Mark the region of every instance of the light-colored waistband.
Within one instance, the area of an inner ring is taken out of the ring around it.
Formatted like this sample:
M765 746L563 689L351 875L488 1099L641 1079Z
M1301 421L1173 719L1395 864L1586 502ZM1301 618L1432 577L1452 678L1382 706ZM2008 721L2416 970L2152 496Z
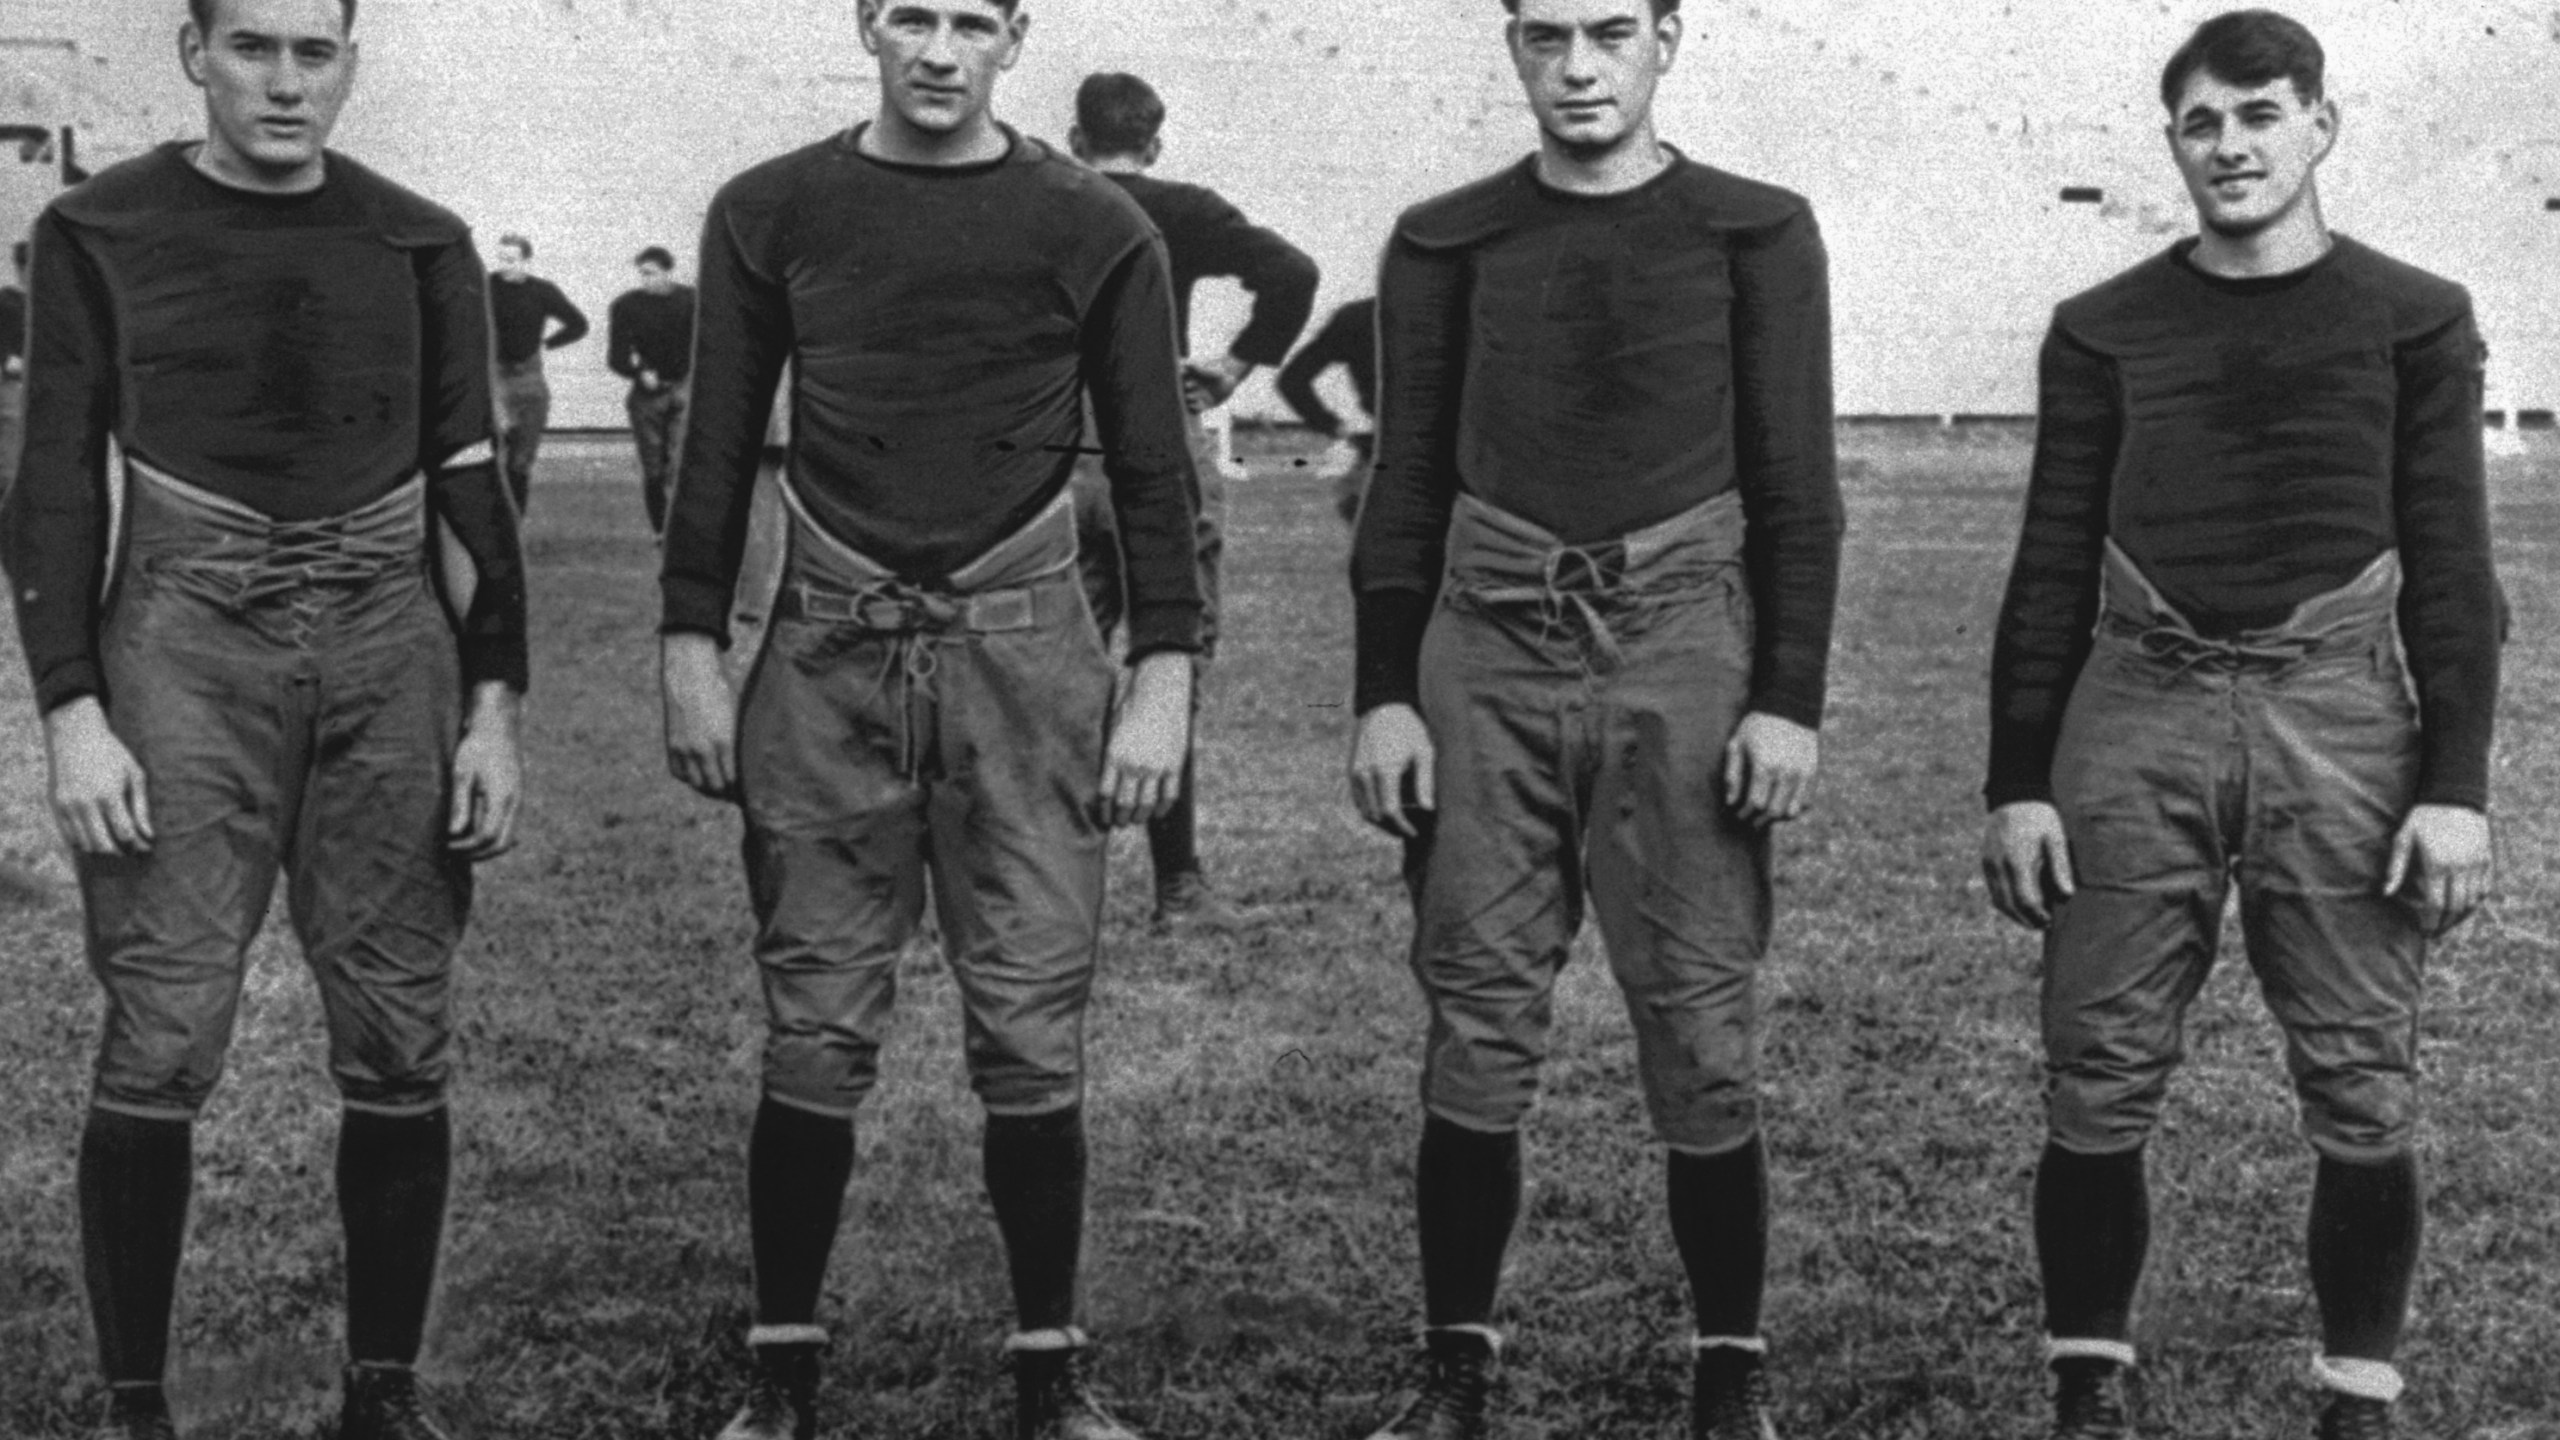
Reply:
M1074 571L1076 560L1073 495L1065 486L1033 516L963 565L921 587L961 596L993 587L1020 586L1054 574ZM778 487L792 521L791 582L843 586L857 591L880 584L907 584L892 570L817 522L786 475Z

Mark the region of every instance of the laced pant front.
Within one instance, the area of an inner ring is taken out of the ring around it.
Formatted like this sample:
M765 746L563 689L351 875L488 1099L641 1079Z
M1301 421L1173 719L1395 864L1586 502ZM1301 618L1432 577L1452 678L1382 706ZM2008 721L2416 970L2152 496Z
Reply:
M1033 1114L1064 1108L1081 1098L1083 1016L1094 966L1108 837L1096 804L1114 676L1078 581L1072 503L1065 495L1012 537L934 586L911 585L826 534L796 508L773 620L742 701L738 747L746 821L745 853L769 1023L763 1082L770 1097L817 1114L851 1114L872 1086L892 1006L899 954L917 931L929 886L965 1009L967 1058L975 1090L991 1112Z
M307 523L280 523L137 467L126 514L126 552L101 637L107 718L145 773L156 840L147 855L81 857L90 960L109 1000L95 1088L99 1107L154 1118L190 1119L215 1087L231 1037L248 952L282 873L293 927L318 984L328 1025L330 1070L349 1108L416 1114L441 1105L447 1076L449 964L470 907L471 871L444 846L451 755L460 727L460 685L453 629L427 578L423 483L414 481L356 512Z
M2283 625L2227 639L2201 637L2110 543L2100 633L2070 699L2053 775L2079 886L2046 935L2043 1006L2049 1127L2055 1142L2082 1153L2116 1153L2141 1144L2156 1124L2171 1073L2183 1055L2183 1018L2214 960L2226 898L2236 885L2247 957L2280 1027L2311 1144L2342 1161L2384 1160L2406 1148L2414 1116L2414 1071L2424 939L2411 907L2381 892L2392 836L2414 800L2420 755L2417 715L2396 641L2397 554L2385 553L2352 583L2304 602Z
M1462 494L1450 531L1446 579L1421 652L1421 709L1436 746L1437 824L1412 873L1419 879L1413 965L1431 1010L1423 1091L1431 1112L1479 1132L1514 1129L1532 1103L1551 1025L1553 989L1589 898L1634 1025L1646 1098L1659 1137L1679 1149L1719 1153L1746 1142L1758 1129L1754 979L1771 925L1769 855L1765 837L1737 819L1719 792L1724 747L1748 705L1754 622L1741 559L1743 515L1730 492L1601 547L1569 547L1532 524Z

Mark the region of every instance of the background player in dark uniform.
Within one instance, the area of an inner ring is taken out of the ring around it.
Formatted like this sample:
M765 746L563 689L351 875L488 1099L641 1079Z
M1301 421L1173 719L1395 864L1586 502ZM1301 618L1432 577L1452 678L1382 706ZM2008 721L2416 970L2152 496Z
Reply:
M179 38L186 72L205 92L209 135L202 144L170 143L97 175L48 206L35 231L26 462L0 523L50 760L53 809L80 871L91 963L109 1001L77 1176L86 1277L111 1404L109 1434L171 1435L161 1384L190 1189L192 1122L219 1078L246 963L279 873L328 1018L331 1070L344 1102L335 1177L345 1226L348 1354L342 1440L420 1440L436 1433L419 1412L413 1378L440 1240L448 1173L448 970L471 900L471 864L510 845L519 790L517 706L527 670L516 520L496 467L483 266L458 218L323 147L354 76L353 5L334 0L198 0ZM108 587L110 487L122 493L120 564Z
M1192 415L1221 404L1256 367L1280 363L1309 317L1320 275L1313 261L1275 232L1253 224L1234 205L1207 187L1147 174L1160 156L1165 106L1153 88L1134 74L1103 72L1089 75L1080 83L1070 145L1077 158L1103 172L1135 201L1162 236L1172 272L1178 336L1188 357L1190 304L1195 284L1204 277L1234 277L1253 297L1252 315L1221 358L1185 361L1183 385ZM1195 725L1193 758L1186 759L1183 785L1171 812L1147 824L1158 923L1190 922L1209 929L1234 928L1246 917L1211 891L1205 880L1197 843L1198 796ZM1106 634L1117 624L1122 608L1122 565L1102 464L1088 460L1076 471L1077 503L1088 589ZM1226 481L1214 443L1193 419L1193 463L1199 481L1198 552L1205 600L1201 662L1213 657L1219 628Z
M1094 970L1109 825L1160 815L1181 780L1200 607L1190 469L1168 266L1143 213L1109 181L991 118L992 87L1019 54L1026 20L1002 0L864 0L860 34L879 62L883 99L870 123L753 168L722 187L706 219L697 393L664 558L664 668L670 768L702 793L740 801L770 1029L748 1168L755 1279L755 1385L727 1440L812 1435L819 1347L816 1308L855 1152L853 1115L875 1079L898 957L916 931L929 886L964 1002L972 1083L985 1107L984 1176L1011 1267L1019 1440L1128 1440L1083 1387L1075 1312L1086 1172L1081 1079L1082 1017ZM740 698L720 670L768 412L787 361L794 381L785 568L761 656ZM1127 559L1131 667L1122 699L1080 583L1069 481L1089 396Z
M504 432L505 472L511 495L521 515L529 501L531 474L548 419L551 395L543 365L543 352L576 343L590 332L588 319L553 282L528 272L533 246L525 236L509 233L498 240L489 300L495 344L497 392Z
M675 455L687 409L695 335L696 291L674 280L675 257L663 247L649 246L633 259L641 283L612 301L608 314L608 367L632 382L625 403L642 473L644 504L653 535L663 533Z
M1335 504L1346 524L1354 522L1373 459L1374 436L1370 427L1356 428L1324 402L1316 388L1317 378L1338 365L1346 370L1369 425L1373 427L1376 410L1376 299L1362 298L1339 307L1313 337L1292 356L1275 377L1275 389L1305 425L1348 449L1335 480Z
M1650 103L1682 33L1672 0L1518 0L1506 37L1541 130L1540 151L1514 167L1410 209L1398 222L1380 273L1380 458L1355 539L1358 731L1350 777L1363 816L1411 836L1417 809L1437 812L1421 861L1413 961L1431 1012L1417 1184L1430 1381L1377 1440L1482 1436L1498 1276L1520 1196L1519 1126L1534 1097L1555 980L1589 898L1634 1022L1645 1093L1668 1159L1670 1217L1696 1303L1693 1434L1727 1440L1770 1436L1759 1321L1767 1228L1765 1163L1756 1101L1753 984L1771 920L1769 825L1801 814L1814 779L1843 518L1834 470L1825 249L1801 197L1700 165L1656 141Z
M2412 1140L2416 1014L2426 942L2472 909L2488 881L2487 763L2497 685L2500 599L2492 569L2482 460L2481 345L2464 290L2325 228L2315 177L2337 134L2317 40L2284 16L2246 10L2211 19L2172 57L2161 81L2171 147L2199 214L2200 235L2058 306L2040 360L2040 426L2019 548L1996 635L1984 862L1993 901L2006 916L2043 929L2048 1128L2034 1202L2060 1438L2127 1436L2119 1374L2134 1361L2129 1319L2149 1235L2144 1150L2181 1049L2182 1016L2212 963L2226 898L2236 883L2248 959L2282 1028L2307 1136L2319 1156L2309 1224L2309 1266L2323 1325L2324 1440L2386 1436L2422 1208Z
M23 438L24 404L24 349L28 315L25 289L29 259L29 244L22 240L12 244L13 283L0 288L0 496L5 496L13 482Z

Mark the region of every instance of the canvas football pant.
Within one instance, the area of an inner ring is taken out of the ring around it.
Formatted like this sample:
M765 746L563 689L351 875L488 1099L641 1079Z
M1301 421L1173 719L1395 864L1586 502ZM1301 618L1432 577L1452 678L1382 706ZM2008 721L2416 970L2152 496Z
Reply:
M626 395L626 406L641 472L644 506L653 535L662 535L671 489L673 468L681 443L682 426L688 403L689 385L678 381L650 393L634 385Z
M1412 963L1431 1011L1423 1085L1428 1112L1477 1132L1516 1129L1534 1099L1552 1018L1552 990L1589 901L1634 1025L1644 1091L1657 1135L1675 1149L1720 1154L1758 1133L1753 978L1771 927L1767 838L1734 817L1720 793L1724 747L1747 708L1754 622L1742 563L1743 511L1733 492L1601 546L1566 546L1538 527L1462 493L1449 530L1445 581L1421 651L1420 708L1435 743L1436 826L1422 856Z
M851 1115L874 1083L901 951L918 929L930 874L942 940L964 999L966 1056L975 1090L991 1113L1032 1114L1064 1108L1081 1097L1083 1015L1093 973L1106 855L1098 791L1115 676L1078 581L1072 502L1063 491L1036 519L937 585L914 586L825 533L794 505L785 570L769 631L742 698L738 745L746 825L745 852L770 1029L763 1067L767 1095L820 1115Z
M147 1118L192 1119L216 1085L232 1033L247 955L281 873L292 925L317 983L329 1032L329 1069L348 1107L402 1116L441 1106L449 1073L449 965L470 908L471 870L445 847L450 764L462 717L456 637L428 577L424 483L414 480L380 500L330 519L286 524L138 467L127 495L125 554L100 638L107 718L146 775L156 840L148 854L79 857L91 963L109 1002L95 1081L97 1106Z
M2303 602L2283 624L2223 639L2200 636L2110 541L2096 644L2074 687L2054 765L2055 796L2071 845L2078 890L2060 906L2045 942L2044 1007L2049 1138L2037 1188L2037 1243L2046 1286L2050 1354L2131 1362L2130 1314L2149 1227L2142 1154L2183 1049L2183 1016L2213 964L2226 897L2237 886L2246 954L2281 1030L2308 1140L2320 1153L2308 1245L2325 1346L2315 1376L2324 1387L2389 1401L2401 1386L2388 1361L2399 1339L2422 1226L2413 1153L2416 1018L2425 941L2413 911L2381 890L2392 839L2415 795L2420 753L2416 711L2396 641L2397 554L2384 553L2351 583Z
M2393 836L2414 801L2420 756L2417 714L2396 641L2397 554L2387 552L2351 583L2302 603L2284 624L2224 640L2200 637L2110 542L2098 639L2073 689L2053 766L2055 798L2069 837L2078 886L2046 935L2043 1007L2049 1129L2057 1143L2088 1154L2127 1150L2148 1138L2183 1048L2182 1019L2213 962L2226 897L2236 885L2247 958L2280 1028L2308 1139L2321 1153L2356 1163L2386 1160L2407 1147L2414 1119L2414 1068L2424 937L2411 907L2380 892Z
M496 392L503 430L504 478L520 515L529 505L530 479L547 424L552 397L539 351L532 358L512 364L502 363L496 367Z

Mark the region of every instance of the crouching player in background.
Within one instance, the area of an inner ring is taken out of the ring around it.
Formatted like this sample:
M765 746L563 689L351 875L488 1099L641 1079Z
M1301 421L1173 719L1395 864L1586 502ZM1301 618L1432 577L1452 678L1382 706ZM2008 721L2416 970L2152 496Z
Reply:
M2482 464L2482 349L2464 290L2326 229L2314 182L2338 132L2318 42L2300 24L2263 10L2208 20L2169 61L2161 83L2169 143L2200 218L2200 235L2059 306L2042 352L2038 434L2023 529L1996 635L1984 869L2001 913L2043 931L2048 1130L2034 1198L2059 1440L2130 1436L2122 1384L2149 1228L2144 1153L2182 1047L2181 1020L2213 961L2227 894L2237 886L2246 954L2279 1025L2317 1167L2309 1220L2309 1268L2321 1318L2322 1440L2383 1440L2402 1381L2393 1366L2420 1241L2421 1187L2412 1142L2417 1011L2426 946L2474 908L2490 879L2487 773L2500 643Z

